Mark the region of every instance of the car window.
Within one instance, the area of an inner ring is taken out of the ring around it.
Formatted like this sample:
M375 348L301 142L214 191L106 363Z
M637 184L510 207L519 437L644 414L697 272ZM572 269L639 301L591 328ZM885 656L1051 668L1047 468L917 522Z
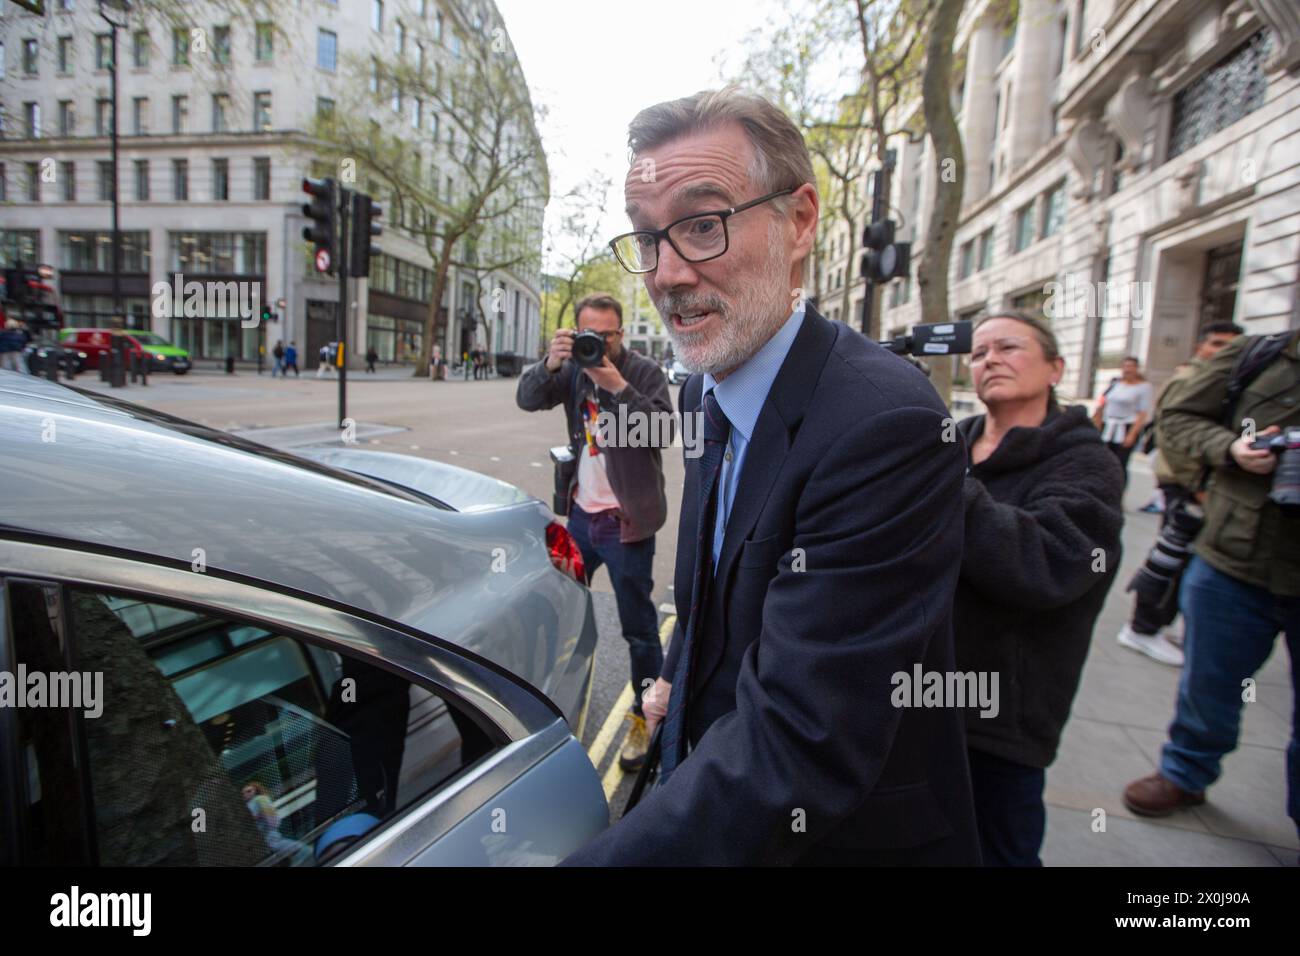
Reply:
M14 707L11 712L15 722L19 777L9 792L16 796L21 860L34 865L74 864L86 862L87 846L83 825L83 796L77 769L74 727L69 710L48 708L43 700L36 706ZM66 648L59 611L59 588L39 583L11 582L7 589L11 671L26 678L20 691L26 691L34 676L67 673ZM25 698L24 704L38 703Z
M330 862L357 840L422 799L493 748L478 726L434 693L373 664L273 630L188 609L87 590L68 589L64 599L79 671L103 673L102 712L98 717L72 715L84 743L96 860L105 865L252 865L309 866Z

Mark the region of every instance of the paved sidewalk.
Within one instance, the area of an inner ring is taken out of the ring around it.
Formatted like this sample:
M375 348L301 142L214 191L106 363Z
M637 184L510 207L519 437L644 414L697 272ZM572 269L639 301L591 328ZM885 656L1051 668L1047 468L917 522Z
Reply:
M1297 865L1300 842L1285 809L1285 769L1293 703L1287 650L1281 637L1257 679L1257 702L1245 705L1240 747L1225 759L1223 776L1207 793L1206 805L1159 820L1136 817L1122 805L1122 789L1128 782L1155 770L1173 712L1180 671L1120 646L1115 637L1131 611L1132 594L1123 591L1134 571L1141 565L1157 531L1160 517L1136 511L1149 499L1153 484L1147 459L1136 455L1131 463L1123 539L1123 563L1095 629L1090 653L1057 760L1047 774L1048 828L1042 857L1046 865L1118 866ZM1105 832L1093 831L1098 809L1105 812Z

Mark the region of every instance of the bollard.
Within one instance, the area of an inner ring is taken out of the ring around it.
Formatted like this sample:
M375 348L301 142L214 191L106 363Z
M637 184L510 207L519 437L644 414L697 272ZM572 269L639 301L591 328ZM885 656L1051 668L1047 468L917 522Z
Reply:
M228 355L226 359L226 365L225 370L227 374L233 375L235 372L235 359L233 355Z
M52 357L47 350L44 363L46 376L50 381L59 382L58 365L58 357L56 352Z

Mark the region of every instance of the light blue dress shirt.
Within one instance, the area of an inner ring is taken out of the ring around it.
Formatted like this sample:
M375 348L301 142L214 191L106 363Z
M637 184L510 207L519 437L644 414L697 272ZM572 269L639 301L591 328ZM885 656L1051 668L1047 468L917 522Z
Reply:
M793 312L776 334L753 356L718 384L710 372L704 375L702 398L712 390L721 409L731 423L730 437L721 468L715 508L712 550L712 567L716 573L727 522L743 470L747 449L759 416L773 383L803 323L804 312L801 308Z

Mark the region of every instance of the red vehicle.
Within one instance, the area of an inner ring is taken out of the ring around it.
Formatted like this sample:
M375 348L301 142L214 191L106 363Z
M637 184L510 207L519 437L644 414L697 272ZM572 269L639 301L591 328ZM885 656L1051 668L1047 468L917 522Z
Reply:
M147 359L149 371L170 371L179 375L189 371L191 364L188 352L175 346L155 333L141 330L128 329L120 331L120 335L126 340L130 354ZM102 328L75 328L63 330L60 336L62 344L78 349L87 354L86 367L94 369L99 367L100 360L113 346L114 330Z

